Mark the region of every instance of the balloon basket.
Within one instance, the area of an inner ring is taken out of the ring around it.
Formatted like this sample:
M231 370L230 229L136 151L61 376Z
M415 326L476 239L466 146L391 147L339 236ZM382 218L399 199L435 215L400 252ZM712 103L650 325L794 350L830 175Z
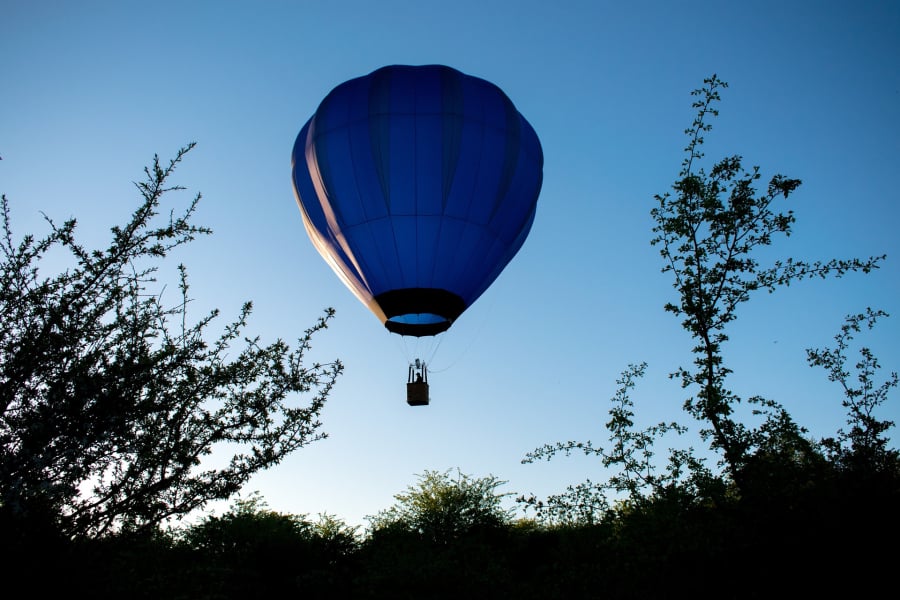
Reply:
M407 403L411 406L424 406L429 404L429 387L427 379L427 368L422 360L416 359L415 363L409 366L407 389Z
M407 384L407 403L411 406L424 406L429 404L429 386L427 382L412 382Z

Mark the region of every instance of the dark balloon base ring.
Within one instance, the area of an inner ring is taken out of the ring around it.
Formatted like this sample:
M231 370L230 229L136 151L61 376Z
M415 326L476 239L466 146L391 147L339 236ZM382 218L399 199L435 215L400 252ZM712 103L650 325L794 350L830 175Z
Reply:
M392 333L419 337L435 335L447 330L466 308L464 300L456 294L442 289L430 288L403 288L385 292L373 298L386 316L385 327Z

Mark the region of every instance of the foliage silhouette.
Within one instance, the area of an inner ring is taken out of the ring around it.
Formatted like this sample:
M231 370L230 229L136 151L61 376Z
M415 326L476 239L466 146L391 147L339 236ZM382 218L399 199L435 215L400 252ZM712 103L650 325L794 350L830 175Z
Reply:
M321 515L317 522L309 521L305 516L284 514L269 510L262 498L255 494L248 498L235 501L231 509L222 516L210 516L185 531L179 541L194 554L193 578L208 582L202 586L206 594L215 589L218 596L238 598L258 597L262 598L292 594L302 589L307 597L332 597L346 581L346 563L356 550L358 539L356 530L332 515Z
M161 293L150 289L160 263L173 250L210 231L191 222L200 198L199 193L179 214L173 207L167 217L160 217L162 198L182 188L167 182L193 144L181 149L166 166L156 157L137 186L143 200L125 225L112 227L109 247L92 251L76 241L74 218L59 226L45 216L51 230L43 239L28 235L14 242L8 201L4 195L0 310L0 509L7 524L21 522L29 531L39 519L50 520L65 536L102 535L118 530L151 530L169 517L183 515L215 499L225 499L238 492L251 475L278 463L286 454L321 438L319 414L342 368L341 362L303 364L314 334L326 328L331 309L300 337L294 349L280 339L267 345L243 333L252 310L249 301L219 337L207 342L206 333L219 311L213 311L192 325L186 316L189 299L186 269L180 264L180 299L172 306L164 305ZM74 266L48 276L50 252L55 259L67 252ZM226 466L215 468L200 462L214 452ZM306 404L294 401L297 394L311 394Z
M506 494L498 493L497 489L506 483L491 475L484 477L474 477L457 471L455 481L448 470L444 472L429 470L418 476L418 482L402 493L395 495L396 504L369 518L374 536L397 530L412 533L432 543L446 544L474 530L502 527L510 521L510 511L503 508L501 503Z
M739 154L727 157L713 164L708 174L701 165L703 138L711 129L709 118L719 115L715 105L727 84L714 75L704 80L704 87L692 92L697 113L691 127L686 130L689 140L681 171L673 187L674 192L655 196L658 205L650 212L655 220L653 245L658 245L665 264L663 272L672 274L679 300L665 304L665 310L683 318L682 325L696 339L694 369L679 368L672 376L680 379L683 388L697 388L696 395L685 400L684 409L707 427L701 432L713 449L721 452L730 475L739 488L742 484L741 471L749 455L765 443L765 431L749 429L732 418L734 406L742 400L727 388L725 381L731 370L725 365L722 346L728 339L725 329L737 316L737 308L759 290L774 291L793 282L814 277L842 276L853 271L869 272L877 268L884 256L861 259L838 259L810 262L788 258L763 267L756 258L760 249L771 244L778 234L789 236L795 219L792 211L778 212L774 204L780 199L787 199L802 182L779 174L772 177L762 194L757 193L756 186L761 176L758 167L744 168ZM762 405L769 421L764 427L774 427L783 432L789 418L778 404L751 397L750 402Z
M665 263L662 272L672 274L679 301L666 303L665 310L683 318L682 325L696 339L694 369L679 368L671 377L680 379L683 388L695 388L697 393L683 404L687 413L704 425L700 434L722 458L727 474L723 479L696 457L693 448L669 450L665 472L656 474L653 445L668 433L682 434L686 429L675 423L661 423L640 432L634 432L632 404L627 393L645 372L646 364L632 365L623 373L606 428L610 431L611 448L607 451L588 442L560 442L543 446L527 454L523 463L578 451L599 457L604 468L622 468L604 483L582 482L544 500L524 495L519 501L549 522L593 523L622 509L629 511L646 503L678 498L696 503L720 503L740 494L771 492L772 480L759 479L763 471L773 477L773 464L792 468L787 472L780 470L780 485L786 485L800 470L822 461L819 449L779 403L757 396L747 399L763 422L755 428L733 419L734 406L742 399L725 387L729 370L724 359L723 344L727 341L726 326L737 318L737 308L759 290L773 291L792 282L815 277L842 276L851 271L871 272L885 257L807 262L790 258L762 267L756 257L760 249L771 244L778 234L790 235L794 218L791 211L777 212L773 205L780 199L787 199L802 182L775 174L760 195L756 189L760 168L744 169L741 156L729 156L714 164L708 173L700 165L705 134L712 130L708 119L719 114L715 105L727 84L714 75L692 93L697 114L687 133L689 141L673 194L656 195L652 245L658 245ZM611 504L609 494L616 493L619 504ZM752 482L747 479L751 471L757 476Z
M662 272L672 274L680 301L666 304L666 310L683 318L683 327L696 339L694 369L679 368L672 376L697 393L683 404L687 412L705 426L700 434L721 457L724 470L713 472L691 450L669 450L667 467L661 474L655 469L653 446L668 433L681 434L685 429L674 423L663 423L635 432L629 393L647 365L630 365L623 374L609 414L610 450L594 446L590 441L547 444L525 455L525 463L580 451L600 458L604 469L620 468L604 483L583 482L544 500L529 495L518 498L527 510L533 510L547 532L574 531L587 535L603 554L604 566L588 559L590 590L615 597L675 596L753 598L780 594L867 594L885 586L891 556L875 549L900 534L900 519L895 508L900 497L900 460L885 434L894 423L877 419L873 413L897 384L896 372L880 385L875 382L878 360L864 347L856 367L859 386L852 386L844 352L851 335L885 314L877 310L850 317L837 338L837 349L808 350L810 365L823 367L844 390L850 430L816 443L779 403L760 397L749 398L763 422L753 428L735 419L733 410L742 399L727 389L723 344L727 341L726 326L737 317L737 308L758 290L772 291L795 281L874 270L885 257L809 262L786 259L764 268L755 258L760 248L770 245L777 234L790 235L793 214L775 212L774 203L789 196L801 182L776 174L761 195L755 191L759 168L745 170L738 155L716 162L708 174L696 165L702 157L700 150L724 82L713 76L695 93L697 116L688 132L690 140L674 194L656 196L654 239L666 263ZM698 584L682 591L674 583L692 572ZM659 577L656 584L643 578L648 571ZM567 589L591 598L587 588ZM822 570L838 559L839 570ZM566 574L584 572L573 564Z
M827 438L822 442L832 461L848 470L876 473L898 466L898 451L888 447L890 439L884 434L894 426L894 422L877 420L875 410L886 401L890 389L898 386L898 375L895 371L879 385L874 378L881 365L869 347L860 348L860 359L855 365L858 387L854 387L846 363L848 359L846 353L855 333L860 333L862 324L871 329L879 318L889 316L883 311L867 308L865 313L848 315L839 333L835 336L836 346L832 348L807 350L808 362L813 366L819 366L827 370L830 381L840 384L844 393L843 405L848 411L849 432L840 429L836 438Z
M575 525L591 525L614 517L617 511L628 510L644 505L656 498L679 495L700 498L711 491L715 479L700 459L695 459L691 450L671 450L665 470L658 474L653 443L670 433L681 435L686 429L676 423L659 423L642 431L634 431L634 414L630 391L646 370L646 362L638 365L629 365L617 382L619 387L611 400L610 419L606 424L611 444L610 451L596 446L589 440L584 442L571 441L545 445L527 454L522 462L527 464L540 460L549 460L558 454L568 455L574 452L582 452L586 455L599 457L604 469L620 468L603 483L595 483L589 480L568 487L565 492L541 500L534 496L519 496L518 501L528 509L533 509L542 522Z
M455 476L449 471L427 471L417 476L417 482L395 496L396 504L370 517L370 534L363 544L360 555L359 586L375 597L408 598L454 598L478 596L492 590L497 595L509 586L509 567L504 555L509 541L510 511L502 507L503 498L511 495L497 491L505 482L493 476L477 477L465 474L457 469Z

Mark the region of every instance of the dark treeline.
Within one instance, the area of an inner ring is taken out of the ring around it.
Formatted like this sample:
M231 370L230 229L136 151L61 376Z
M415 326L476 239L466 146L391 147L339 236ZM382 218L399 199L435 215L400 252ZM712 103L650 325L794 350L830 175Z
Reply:
M661 446L692 431L680 423L662 423L636 431L631 393L647 365L627 365L611 400L606 443L571 441L549 443L526 454L523 462L561 459L575 451L596 458L599 476L546 498L517 497L524 518L505 508L498 478L427 471L388 507L370 518L365 532L327 514L317 518L273 512L259 496L235 501L228 512L188 525L179 520L216 500L234 499L252 475L323 436L319 415L342 369L341 361L307 364L312 342L334 315L330 309L291 346L280 340L267 345L244 333L251 310L249 302L214 340L207 335L218 311L191 322L186 269L179 266L180 299L169 307L152 288L160 259L209 230L191 224L199 195L182 212L160 210L162 197L181 188L167 183L191 145L165 166L156 158L137 187L144 200L124 227L114 227L109 247L91 251L75 241L76 221L48 222L50 233L14 242L8 200L2 199L0 318L0 556L6 588L41 597L205 599L292 598L737 598L873 596L893 586L900 518L900 455L888 437L895 423L879 418L879 410L899 381L895 372L880 380L877 356L864 346L850 358L853 339L888 314L872 308L848 316L829 348L807 350L808 362L835 383L847 415L846 427L820 440L811 436L779 402L761 397L741 398L728 387L727 327L751 296L802 281L875 271L885 256L808 262L791 258L760 265L758 250L791 233L793 213L777 209L802 182L777 174L761 187L758 167L746 169L736 154L704 168L701 148L725 83L713 76L694 92L696 112L682 168L670 192L655 197L652 232L676 296L664 305L693 337L693 363L670 374L681 383L681 401L705 448ZM49 252L72 257L73 267L49 276L42 261ZM203 459L214 452L226 458L219 469L206 468Z
M101 598L450 598L483 597L512 598L747 598L836 596L865 597L893 584L900 492L897 464L891 473L853 473L824 462L815 470L772 465L754 484L760 491L751 498L721 498L719 503L698 504L689 498L659 498L638 510L622 511L595 525L539 525L531 521L492 519L490 510L473 521L459 513L449 518L468 521L464 527L435 532L407 527L403 521L384 524L363 538L333 519L329 527L248 504L176 534L121 534L95 539L63 540L30 529L18 540L5 539L7 583L26 582L29 593Z

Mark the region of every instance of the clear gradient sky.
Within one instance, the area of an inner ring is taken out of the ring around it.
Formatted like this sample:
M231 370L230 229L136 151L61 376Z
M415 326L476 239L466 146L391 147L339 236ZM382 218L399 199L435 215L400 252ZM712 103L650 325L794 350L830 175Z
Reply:
M604 480L599 464L578 457L522 466L523 455L543 443L571 439L607 442L604 425L618 374L630 363L648 361L649 371L633 392L638 426L674 419L692 424L681 408L686 392L666 375L690 361L691 340L662 306L675 297L656 248L650 246L654 194L667 191L678 174L693 113L689 93L713 72L729 83L705 150L710 160L737 153L769 177L777 172L804 180L789 202L797 217L792 237L779 239L768 256L814 260L888 254L884 267L872 274L803 282L742 305L725 350L734 392L778 399L815 438L834 434L846 421L839 387L807 365L805 349L831 344L846 314L872 306L893 314L859 340L873 349L887 371L900 369L900 215L897 180L900 169L900 2L882 1L779 0L746 2L457 0L175 2L0 0L0 189L10 200L16 233L46 231L40 210L59 221L76 216L82 241L101 247L111 226L125 220L140 200L132 184L155 153L166 159L187 142L198 142L173 180L190 190L169 200L181 206L196 192L204 194L196 220L216 231L176 254L162 278L173 283L178 260L188 266L197 319L213 306L223 309L222 325L248 299L256 306L248 332L294 341L330 305L338 311L332 326L316 338L310 360L341 359L347 366L322 415L328 439L301 450L249 483L277 511L314 516L323 511L361 525L427 469L455 469L509 481L500 491L547 495L586 478ZM289 153L299 130L333 86L387 64L446 64L501 86L542 140L546 166L536 222L521 251L489 290L443 335L420 345L392 335L345 289L308 241L292 191ZM429 360L432 404L419 409L405 405L407 362L419 354ZM900 398L895 394L879 416L900 422ZM174 304L178 295L172 285L164 292ZM684 443L704 447L694 435Z

